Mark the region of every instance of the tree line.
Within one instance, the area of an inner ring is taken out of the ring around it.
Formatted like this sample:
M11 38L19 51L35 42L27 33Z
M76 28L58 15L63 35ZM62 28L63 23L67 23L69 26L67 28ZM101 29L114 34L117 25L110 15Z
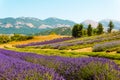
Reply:
M90 36L95 35L99 35L104 33L104 29L102 24L100 22L97 27L98 28L92 28L92 26L93 25L89 24L86 30L83 25L84 24L75 24L73 27L72 32L72 36L76 38L81 37L85 35ZM112 21L110 21L108 27L109 27L107 31L109 33L111 33L113 28L114 28L114 25Z

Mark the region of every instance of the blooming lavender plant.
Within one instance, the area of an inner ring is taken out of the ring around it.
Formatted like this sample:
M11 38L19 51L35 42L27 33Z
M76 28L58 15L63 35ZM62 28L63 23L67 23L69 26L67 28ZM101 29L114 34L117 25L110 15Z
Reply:
M70 37L59 38L47 41L32 43L24 45L18 45L15 47L22 48L28 46L45 46L45 48L47 44L47 47L52 48L59 49L63 47L70 46L78 45L91 44L99 42L108 41L120 39L120 34L118 33L115 34L103 36L98 36L92 39L93 38L88 38L83 40L79 40L78 38L78 40L74 38ZM67 40L72 40L68 42L67 41Z
M50 46L56 49L58 49L62 47L72 46L77 45L91 44L105 41L108 41L120 39L120 34L119 36L118 34L113 36L107 37L99 36L92 39L90 38L91 39L78 40L72 39L74 40L69 42L65 42L57 43L49 44Z
M115 41L108 42L101 44L97 44L93 47L93 51L96 52L103 51L110 48L118 46L120 46L120 40Z
M70 58L66 57L52 56L47 56L41 55L30 53L17 52L8 50L0 49L0 54L6 56L8 56L10 58L14 58L14 60L22 60L23 62L27 62L27 63L36 65L43 66L48 68L48 72L50 68L50 70L53 69L54 69L56 73L57 71L57 73L53 75L55 75L53 79L58 80L63 80L61 79L69 80L119 80L120 78L120 70L119 66L117 66L114 62L104 58L95 58L91 57L87 58ZM58 74L64 77L64 79L61 77L57 77L59 78L55 79L55 76L58 75ZM50 72L50 74L53 74L51 71ZM43 72L44 74L43 75L46 73L44 72ZM6 62L9 63L11 62ZM34 68L33 71L34 73ZM45 70L40 70L43 71ZM16 62L15 64L17 64ZM23 64L22 66L24 66ZM14 69L13 67L12 69Z
M20 57L19 55L17 56L17 53L18 52L14 52L14 53L12 53L8 51L5 51L9 53L8 54L13 54L11 55L4 54L6 53L4 52L2 53L3 50L0 50L0 80L64 80L64 78L58 74L52 69L47 68L44 66L39 65L41 64L37 65L39 64L35 64L28 62L25 61L18 57ZM16 54L15 56L11 56L15 54Z
M32 43L24 45L18 45L15 47L22 48L28 46L33 46L44 45L49 44L56 43L64 41L73 39L73 37L62 37L64 38L59 38L51 40L40 42Z

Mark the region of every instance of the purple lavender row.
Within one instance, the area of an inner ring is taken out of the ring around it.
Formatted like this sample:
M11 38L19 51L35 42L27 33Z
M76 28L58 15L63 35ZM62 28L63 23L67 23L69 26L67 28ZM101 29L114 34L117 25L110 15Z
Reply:
M120 46L120 40L116 40L118 41L114 41L106 42L102 44L96 44L93 48L94 53L95 52L104 51L106 49L112 48L118 46Z
M24 61L20 59L14 58L11 56L7 56L0 52L0 80L66 80L62 78L64 77L59 76L53 69L46 68L46 67L31 63ZM9 54L13 54L14 56L14 53L11 53L8 51Z
M49 56L39 55L31 53L25 53L12 51L0 49L1 53L7 56L19 59L35 64L41 65L49 68L53 68L57 73L65 78L65 80L119 80L120 78L120 70L119 66L114 63L115 62L108 60L110 59L100 58L95 58L91 57L87 58L71 58L63 57L53 56Z
M98 37L97 37L93 39L89 39L81 40L77 40L70 42L65 42L58 44L60 43L49 44L50 46L57 49L61 47L72 46L77 45L90 44L97 43L98 42L107 41L120 39L120 35L113 35L115 36L105 37L100 37L102 36Z
M36 42L24 45L17 45L16 47L20 48L28 46L32 46L43 45L55 43L62 42L64 41L73 39L73 37L62 37L64 38L59 38L51 40L40 42Z

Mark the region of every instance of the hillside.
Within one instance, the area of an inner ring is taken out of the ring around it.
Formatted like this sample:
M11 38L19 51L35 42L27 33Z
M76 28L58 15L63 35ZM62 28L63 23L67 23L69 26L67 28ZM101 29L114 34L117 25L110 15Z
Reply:
M42 32L35 34L38 35L48 35L52 33L54 33L58 35L69 35L70 36L72 32L72 27L57 27L59 28L55 28L48 30L44 31L40 31Z

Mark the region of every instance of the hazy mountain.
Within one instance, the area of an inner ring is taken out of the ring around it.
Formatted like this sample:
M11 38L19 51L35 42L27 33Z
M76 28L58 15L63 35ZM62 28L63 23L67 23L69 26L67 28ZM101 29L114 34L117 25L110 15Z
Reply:
M98 22L91 20L86 20L81 23L82 24L83 24L86 29L90 23L93 28L96 28L98 24Z
M50 26L57 27L55 26L60 27L69 27L74 25L76 23L74 22L69 20L65 20L52 17L50 18L48 18L44 20L44 23Z
M17 33L28 34L32 34L37 33L41 31L47 30L52 28L63 27L70 27L74 25L75 23L75 22L67 20L60 19L56 18L48 18L44 20L41 20L37 18L28 17L24 17L14 18L9 17L9 18L0 19L0 33L10 34L13 33Z

